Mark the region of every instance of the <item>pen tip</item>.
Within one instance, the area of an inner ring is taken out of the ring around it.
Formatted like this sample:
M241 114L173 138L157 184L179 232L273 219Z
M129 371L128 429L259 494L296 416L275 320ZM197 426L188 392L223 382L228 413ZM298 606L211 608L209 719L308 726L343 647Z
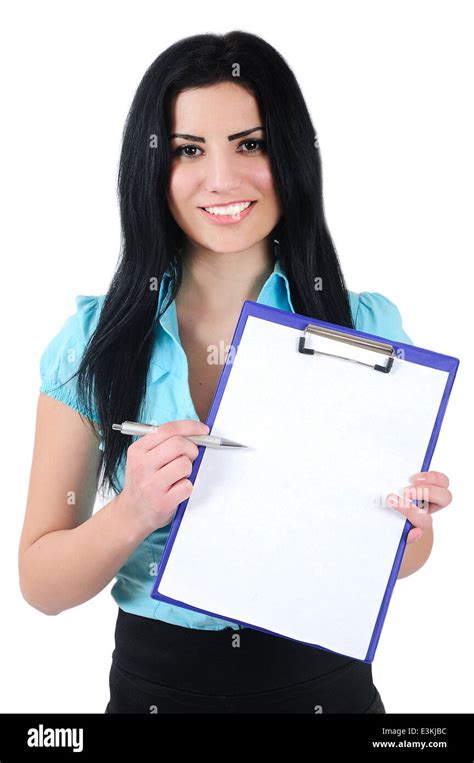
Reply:
M122 430L122 425L120 424L114 424L116 423L112 424L112 429L120 431Z

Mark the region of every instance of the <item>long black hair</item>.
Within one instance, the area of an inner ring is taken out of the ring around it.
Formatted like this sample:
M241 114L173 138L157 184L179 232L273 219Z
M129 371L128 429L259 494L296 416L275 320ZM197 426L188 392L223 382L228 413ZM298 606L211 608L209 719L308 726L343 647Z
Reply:
M174 98L182 91L228 81L242 86L256 98L264 120L268 155L276 188L282 207L282 216L270 236L278 241L278 256L289 281L294 309L298 313L354 329L348 294L333 242L326 224L323 204L321 160L316 132L296 79L283 57L268 43L258 36L242 31L232 31L226 34L200 34L180 40L161 53L146 71L137 89L125 123L118 175L118 187L122 240L119 261L103 303L97 327L87 343L76 375L79 400L91 418L94 407L100 422L104 447L99 468L102 472L101 489L105 484L118 494L117 472L130 440L111 428L112 423L139 419L154 339L154 325L157 319L158 289L150 284L160 284L164 273L171 267L174 273L170 298L163 306L159 318L176 296L182 280L182 255L186 236L170 214L166 198L171 162L169 143L171 108Z

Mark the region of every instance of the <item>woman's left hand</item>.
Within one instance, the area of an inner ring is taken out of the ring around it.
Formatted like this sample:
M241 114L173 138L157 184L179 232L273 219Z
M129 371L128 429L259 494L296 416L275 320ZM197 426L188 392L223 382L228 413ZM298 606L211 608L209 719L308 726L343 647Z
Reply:
M422 536L424 531L432 528L432 513L448 506L452 500L452 493L448 490L449 478L444 474L437 471L428 471L415 474L410 479L413 485L402 490L402 500L392 493L387 496L387 504L403 513L414 527L409 532L407 536L407 544L418 540ZM408 499L417 500L419 505L413 504Z

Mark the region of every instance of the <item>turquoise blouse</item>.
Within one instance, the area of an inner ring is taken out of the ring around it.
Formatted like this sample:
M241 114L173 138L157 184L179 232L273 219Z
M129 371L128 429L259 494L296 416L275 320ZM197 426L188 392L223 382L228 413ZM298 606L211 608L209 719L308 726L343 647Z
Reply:
M116 574L116 579L111 589L111 595L120 608L128 612L186 627L208 630L220 630L228 626L238 631L242 625L152 599L150 594L172 523L149 534L135 550ZM190 419L199 420L189 391L187 358L179 337L175 302L173 301L156 324L154 344L147 381L146 393L139 419L157 425L173 420ZM46 347L40 359L41 391L83 413L78 404L74 379L55 391L57 385L67 380L77 369L86 343L97 324L105 295L93 296L78 295L76 299L77 311L68 318ZM349 293L350 303L356 329L409 344L414 344L404 331L399 310L388 298L376 292ZM291 300L289 283L280 263L276 259L274 269L261 289L257 302L295 313ZM171 274L169 269L161 281L158 299L157 314L171 287ZM123 465L118 474L119 483L122 489L125 473ZM99 421L94 410L94 421Z

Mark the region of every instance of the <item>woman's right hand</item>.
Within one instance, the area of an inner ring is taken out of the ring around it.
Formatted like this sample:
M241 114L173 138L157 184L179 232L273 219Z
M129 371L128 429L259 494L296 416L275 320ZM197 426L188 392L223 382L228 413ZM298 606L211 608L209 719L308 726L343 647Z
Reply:
M196 419L167 422L159 426L158 430L142 436L128 446L124 486L118 497L119 503L133 523L139 534L147 533L144 537L159 528L169 524L179 504L191 495L193 484L188 478L192 470L193 463L199 452L198 446L186 438L187 436L208 434L210 430L208 426Z

